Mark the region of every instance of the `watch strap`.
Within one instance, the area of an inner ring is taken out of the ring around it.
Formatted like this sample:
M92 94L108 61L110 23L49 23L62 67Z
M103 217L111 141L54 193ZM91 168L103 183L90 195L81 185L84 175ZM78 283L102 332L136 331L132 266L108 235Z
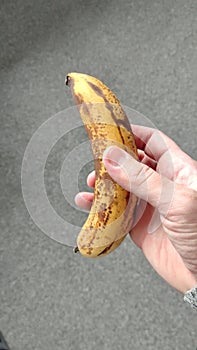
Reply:
M188 291L184 294L184 301L188 303L189 303L192 308L197 310L197 286Z

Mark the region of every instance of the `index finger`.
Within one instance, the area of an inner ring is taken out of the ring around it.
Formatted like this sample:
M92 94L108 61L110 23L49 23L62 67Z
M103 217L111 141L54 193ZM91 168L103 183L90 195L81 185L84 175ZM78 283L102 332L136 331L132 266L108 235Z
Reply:
M131 124L132 129L135 139L137 148L145 152L148 156L156 161L160 161L159 160L164 153L170 150L173 153L182 152L182 151L176 143L161 131L157 129L147 127L133 124L132 126Z

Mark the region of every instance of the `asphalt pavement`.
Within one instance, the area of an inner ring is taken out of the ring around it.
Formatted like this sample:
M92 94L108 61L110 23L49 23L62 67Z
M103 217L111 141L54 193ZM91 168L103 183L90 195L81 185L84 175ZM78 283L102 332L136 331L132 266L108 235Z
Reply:
M75 208L73 199L77 191L87 189L86 177L93 165L86 134L79 121L69 89L64 85L65 75L71 71L87 73L97 77L108 85L117 95L127 110L132 122L155 127L172 137L191 157L196 158L197 62L196 40L197 34L197 2L190 0L157 0L139 1L119 0L115 1L79 0L37 1L20 0L16 1L1 1L0 37L1 41L0 59L1 97L1 181L0 290L0 329L12 350L64 350L90 350L94 349L111 350L195 350L197 346L197 314L183 302L183 297L156 274L140 250L127 238L119 248L108 256L98 259L86 259L72 251L72 245L87 214ZM34 176L35 169L42 171L43 158L46 162L43 176L48 202L54 211L46 213L45 198ZM34 136L30 162L26 148L33 134ZM29 203L25 203L22 192L29 198ZM23 169L22 185L20 173ZM43 231L47 232L51 239Z

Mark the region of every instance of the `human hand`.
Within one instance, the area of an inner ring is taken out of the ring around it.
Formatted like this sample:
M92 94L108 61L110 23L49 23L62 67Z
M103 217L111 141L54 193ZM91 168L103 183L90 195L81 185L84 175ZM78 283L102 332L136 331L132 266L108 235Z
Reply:
M172 286L183 293L192 288L197 284L197 162L186 154L168 137L158 130L141 126L133 125L132 128L135 138L141 163L137 161L126 152L119 148L114 146L106 149L103 156L104 165L112 178L124 188L135 194L140 200L137 210L136 219L130 235L135 244L141 249L148 260L155 270L160 275ZM93 199L93 193L82 192L77 194L75 201L80 207L89 210ZM94 187L95 177L94 171L88 177L87 182L90 187Z

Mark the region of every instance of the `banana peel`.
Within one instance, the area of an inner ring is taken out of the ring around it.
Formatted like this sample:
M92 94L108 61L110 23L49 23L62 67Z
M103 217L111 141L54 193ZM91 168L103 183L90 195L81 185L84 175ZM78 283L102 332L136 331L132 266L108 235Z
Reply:
M137 159L138 159L137 149L129 121L117 97L108 87L95 77L85 74L72 72L68 74L66 78L66 83L70 88L75 102L78 107L80 115L86 129L91 145L94 157L95 177L94 199L88 217L81 230L77 238L77 246L74 251L79 251L84 257L100 257L110 253L120 245L132 227L137 200L137 198L134 194L127 191L114 181L107 172L102 161L103 152L108 146L115 145L125 150Z

